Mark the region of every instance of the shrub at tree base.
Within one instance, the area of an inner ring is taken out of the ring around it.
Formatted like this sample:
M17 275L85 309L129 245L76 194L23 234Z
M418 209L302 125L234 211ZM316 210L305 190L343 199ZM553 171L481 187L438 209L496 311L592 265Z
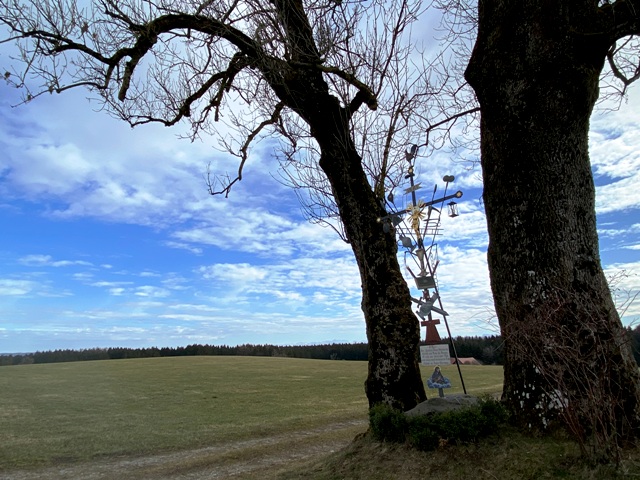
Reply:
M436 450L440 444L441 438L438 432L433 429L430 421L432 416L423 416L413 417L408 423L408 433L407 438L411 446L421 451L429 451Z
M397 443L405 442L406 433L408 428L408 419L402 411L394 408L387 404L380 403L373 406L369 412L370 428L375 438L380 441L387 441Z
M385 404L379 404L370 409L369 415L371 432L378 441L386 441L398 443L406 442L416 449L423 451L436 450L441 443L455 444L475 442L496 432L499 426L507 422L508 416L506 409L500 402L492 399L480 400L476 405L463 409L412 417L407 417L404 413Z

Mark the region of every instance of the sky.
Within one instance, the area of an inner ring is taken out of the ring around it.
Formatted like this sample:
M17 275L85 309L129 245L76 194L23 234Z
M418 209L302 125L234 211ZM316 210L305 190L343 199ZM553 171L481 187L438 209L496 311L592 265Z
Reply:
M0 353L103 347L172 347L193 344L239 345L244 343L288 345L367 341L361 305L360 279L351 249L331 230L305 221L293 192L276 180L278 168L270 142L259 143L251 154L242 179L227 198L208 195L205 177L208 164L214 172L236 172L236 159L219 151L212 137L193 142L179 138L185 127L140 126L134 129L102 112L81 90L43 97L16 108L18 91L0 83ZM601 258L618 302L624 310L623 324L633 326L640 316L640 302L625 302L640 290L640 87L634 87L627 100L616 112L602 108L592 116L590 139L592 165L596 186ZM434 184L442 190L444 174L457 177L450 188L463 190L457 218L442 217L439 251L438 285L452 335L497 335L486 260L487 234L481 199L482 189L481 171L439 153L430 158L418 158L418 179L426 187L417 193L430 197ZM0 66L7 60L0 51Z

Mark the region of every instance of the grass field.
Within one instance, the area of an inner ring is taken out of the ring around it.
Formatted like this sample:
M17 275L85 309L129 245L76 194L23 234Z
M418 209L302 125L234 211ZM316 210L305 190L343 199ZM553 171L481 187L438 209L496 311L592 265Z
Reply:
M368 406L363 387L367 372L367 362L326 361L267 357L176 357L29 365L0 368L0 470L85 461L112 455L137 455L197 448L246 439L316 428L332 423L366 420ZM502 371L500 367L484 367L462 366L468 392L476 394L499 391ZM454 385L450 393L462 392L456 368L447 366L443 369ZM428 376L431 369L425 368L424 377Z
M581 462L576 444L561 438L532 438L512 431L480 444L445 448L425 454L404 446L378 443L365 436L368 406L363 387L367 369L366 362L324 361L281 358L239 357L179 357L0 367L0 478L4 480L81 479L175 480L179 479L306 480L413 480L417 478L458 479L535 479L544 478L597 479L640 478L640 451L627 451L618 469L606 465L593 467ZM502 367L462 366L467 392L474 395L498 393L501 389ZM444 366L443 371L455 385L445 393L462 393L456 366ZM423 378L430 376L432 368L423 367Z

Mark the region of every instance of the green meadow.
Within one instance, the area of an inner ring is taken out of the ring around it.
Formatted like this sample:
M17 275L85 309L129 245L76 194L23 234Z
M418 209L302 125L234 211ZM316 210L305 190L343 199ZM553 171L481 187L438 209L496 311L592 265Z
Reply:
M338 423L363 421L359 431L366 430L368 405L364 391L368 363L267 357L211 357L172 357L11 366L0 368L0 470L28 468L87 461L112 456L144 455L200 448L237 441L315 429ZM476 395L501 391L502 367L462 366L467 391ZM446 393L461 393L460 380L455 366L446 366L443 370L455 386ZM430 376L431 369L424 366L424 377Z
M592 465L582 459L577 444L560 435L537 438L506 428L478 444L445 445L433 452L420 452L405 445L377 442L367 435L368 405L363 389L368 363L271 357L199 356L97 361L0 367L0 476L1 480L79 479L175 480L188 478L240 480L413 480L417 478L493 480L583 479L591 480L640 478L640 450L625 450L618 465ZM461 366L468 394L496 394L502 389L502 366ZM454 385L445 394L463 393L456 366L443 366L443 372ZM431 375L431 367L423 367L423 379Z

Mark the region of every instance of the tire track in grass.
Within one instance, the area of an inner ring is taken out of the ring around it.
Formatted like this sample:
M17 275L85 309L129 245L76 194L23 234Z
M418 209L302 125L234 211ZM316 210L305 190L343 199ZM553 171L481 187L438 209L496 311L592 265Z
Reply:
M316 457L321 457L346 446L357 434L366 430L367 420L354 420L331 424L309 430L295 431L284 434L233 442L209 447L163 454L134 457L118 457L98 460L93 462L10 472L0 472L0 480L151 480L201 480L250 479L254 474L256 478L267 479L270 471L295 462L309 461Z

